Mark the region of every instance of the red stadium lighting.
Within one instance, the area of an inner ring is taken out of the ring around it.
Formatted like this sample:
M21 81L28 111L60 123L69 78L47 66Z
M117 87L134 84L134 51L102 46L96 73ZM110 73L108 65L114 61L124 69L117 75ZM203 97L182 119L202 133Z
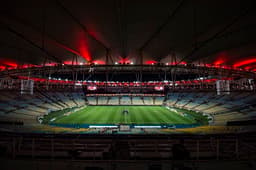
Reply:
M1 66L5 66L6 68L11 69L17 68L18 64L15 62L8 60L3 60L5 59L1 60L0 58L0 64Z
M220 65L224 63L225 61L223 59L219 59L215 61L214 64L215 65Z
M176 62L166 63L166 65L178 65L176 64L182 65L186 65L188 63L184 61L181 62L179 63L180 62Z
M146 60L145 64L152 65L153 65L157 63L157 61L151 60L147 61Z
M124 58L119 57L122 58L117 62L120 64L130 64L131 62L128 57Z
M225 63L226 61L227 63L227 59L230 58L230 57L226 51L221 51L223 52L219 52L216 56L216 60L212 63L215 65L221 65Z
M162 86L156 86L153 88L157 91L163 91L164 89L164 87Z
M58 64L56 63L46 63L45 66L56 66Z
M11 67L15 67L15 68L19 65L17 63L11 62L5 62L5 64Z
M106 64L105 61L99 60L95 60L91 62L94 63L96 65L102 65Z
M81 64L73 61L64 61L64 64L67 65L76 65Z
M187 63L183 61L178 64L182 65L186 65Z
M25 68L36 67L41 67L41 66L30 64L25 64L21 66L21 68Z
M91 62L92 58L89 51L89 46L87 40L86 34L84 32L80 32L79 37L78 46L79 52L83 58L89 62Z
M87 90L92 91L93 91L97 90L97 86L91 85L92 86L87 86Z
M253 64L251 63L256 63L256 58L252 58L250 59L244 60L236 63L235 62L234 67L240 67L246 65Z
M7 67L4 66L0 66L0 70L3 70Z
M79 52L66 46L63 44L59 43L55 41L49 41L55 45L68 51L79 56L82 56Z
M209 64L205 64L206 67L211 67L213 65Z

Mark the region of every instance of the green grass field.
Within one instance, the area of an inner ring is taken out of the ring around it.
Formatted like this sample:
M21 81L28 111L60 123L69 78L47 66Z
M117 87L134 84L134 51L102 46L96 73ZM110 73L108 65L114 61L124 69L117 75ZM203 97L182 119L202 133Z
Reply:
M59 124L133 124L131 123L140 124L192 124L197 123L193 117L193 115L189 117L185 117L173 111L171 111L164 107L160 106L87 106L87 107L71 114L66 116L62 114L54 119L51 123ZM123 114L124 109L130 112L127 114ZM178 112L183 112L182 110L178 110ZM199 116L202 117L202 115Z

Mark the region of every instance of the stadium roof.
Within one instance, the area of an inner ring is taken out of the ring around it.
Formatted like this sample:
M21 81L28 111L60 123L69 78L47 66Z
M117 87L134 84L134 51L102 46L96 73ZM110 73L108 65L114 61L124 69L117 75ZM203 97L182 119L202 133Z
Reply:
M156 62L169 63L179 63L183 62L188 63L205 63L231 65L246 67L252 69L256 69L256 41L256 11L253 7L253 1L237 0L216 1L194 0L151 0L95 0L91 1L81 0L47 0L27 1L11 0L2 4L0 8L0 66L4 66L22 64L40 64L49 62L53 62L69 64L73 61L74 62L84 63L89 61L101 64L106 64L106 55L108 55L108 63L123 62L131 62L135 64L141 64L140 56L143 55L143 64L148 64Z

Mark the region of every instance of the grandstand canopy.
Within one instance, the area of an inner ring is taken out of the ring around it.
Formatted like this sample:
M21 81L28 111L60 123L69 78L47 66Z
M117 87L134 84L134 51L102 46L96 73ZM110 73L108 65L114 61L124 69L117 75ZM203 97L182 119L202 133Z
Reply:
M61 63L67 64L74 63L84 64L90 62L98 64L130 63L137 64L151 64L156 62L167 63L199 63L223 65L233 65L239 67L246 67L249 69L255 69L256 65L255 48L256 50L256 12L253 5L253 1L236 0L216 1L194 0L165 0L157 1L141 0L137 1L133 0L39 0L35 1L29 0L12 0L1 3L0 12L0 67L26 64Z

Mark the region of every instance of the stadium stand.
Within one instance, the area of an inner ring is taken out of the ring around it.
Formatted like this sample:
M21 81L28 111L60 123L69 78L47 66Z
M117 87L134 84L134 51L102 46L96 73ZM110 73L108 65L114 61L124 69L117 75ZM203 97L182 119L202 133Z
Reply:
M106 105L108 102L108 97L97 97L98 103L98 105Z
M132 97L132 104L135 105L143 105L144 103L143 102L143 98L138 96L139 97L134 96L136 97Z
M34 123L32 124L38 123L37 118L39 116L46 114L51 111L60 110L77 106L81 106L85 104L82 93L73 93L76 99L77 103L74 102L73 97L62 94L58 92L45 92L42 96L42 92L37 92L33 95L22 95L17 92L9 91L2 91L1 94L2 94L0 98L0 105L2 106L0 111L0 115L3 120L10 119L24 122L25 124L30 123L28 124Z
M225 125L229 121L233 121L255 119L256 108L255 107L255 97L254 93L248 93L234 92L229 95L216 96L213 92L189 93L185 92L183 93L170 93L167 98L166 105L172 107L182 108L199 112L212 116L214 121L213 121L212 125ZM45 92L39 91L32 95L20 95L18 92L4 91L0 97L0 107L1 105L0 114L2 120L22 121L26 124L34 124L38 123L37 117L44 115L51 111L61 110L66 108L70 108L78 106L82 106L86 104L83 92L62 93L60 92ZM132 96L96 96L98 97L87 96L88 104L91 105L162 105L165 97L136 96L130 97Z
M162 105L164 100L164 97L155 97L154 100L154 105Z
M111 96L113 97L110 97L108 104L111 105L119 105L119 97Z
M131 105L131 97L127 96L122 96L120 100L120 105Z
M147 105L153 105L153 98L151 97L143 97L144 104Z
M95 97L87 97L87 99L89 103L89 105L96 105L97 103L97 98Z
M213 93L200 93L202 94L194 93L176 93L178 94L173 93L168 95L167 106L175 106L179 108L185 108L189 110L193 110L208 114L213 116L215 125L224 125L230 120L234 121L235 120L251 119L253 114L255 111L255 104L251 101L255 100L255 94L253 93L250 94L248 93L235 92L230 95L224 95L218 96ZM246 107L250 107L250 110L243 109Z

